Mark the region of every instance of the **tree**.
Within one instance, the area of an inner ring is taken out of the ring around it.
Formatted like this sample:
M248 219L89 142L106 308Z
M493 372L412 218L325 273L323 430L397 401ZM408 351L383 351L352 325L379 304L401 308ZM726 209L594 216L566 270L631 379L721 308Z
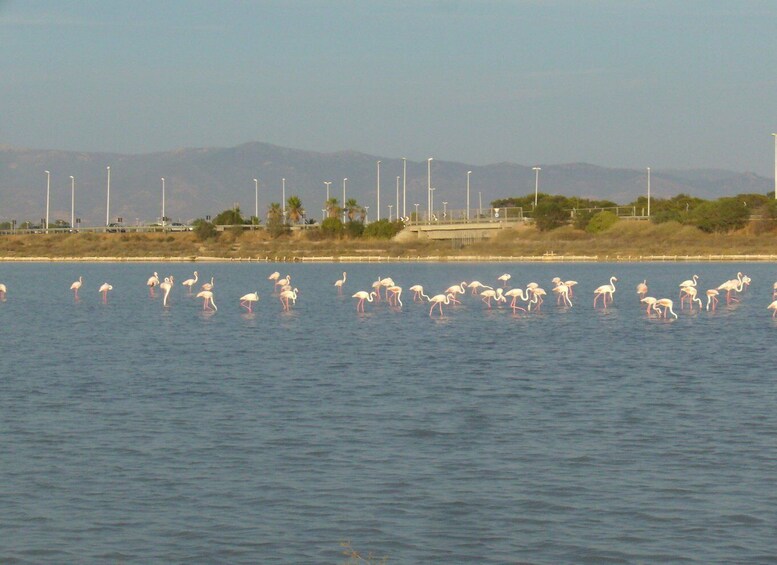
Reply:
M548 231L559 227L565 224L569 217L569 213L565 211L559 202L552 198L546 198L538 203L534 211L534 218L536 227L541 231Z
M391 221L384 219L380 219L369 224L364 230L364 236L381 239L391 239L404 228L404 224L401 220Z
M356 215L361 209L356 199L350 198L345 203L345 208L347 216L349 222L354 222Z
M213 221L213 224L218 225L243 225L244 220L240 212L239 206L232 209L225 210L218 214Z
M749 210L745 202L737 198L727 197L713 201L705 202L694 209L691 215L691 222L703 231L710 233L716 232L723 233L736 229L740 229L747 224L750 214Z
M343 233L344 227L342 222L339 218L335 217L330 217L323 220L321 224L321 232L323 236L331 238L339 237Z
M285 219L283 215L283 211L280 203L274 202L268 205L267 214L267 229L272 237L277 237L287 232L288 230L285 224Z
M327 218L339 218L342 211L338 199L333 197L326 201L325 206Z
M214 224L205 220L205 219L200 218L193 221L192 224L194 233L198 240L203 241L209 239L218 237L219 234Z
M298 223L304 215L305 211L302 205L301 199L297 195L291 196L287 199L287 211L289 219L292 223Z
M616 214L607 210L603 210L593 215L585 228L588 233L599 233L605 231L613 226L619 221Z

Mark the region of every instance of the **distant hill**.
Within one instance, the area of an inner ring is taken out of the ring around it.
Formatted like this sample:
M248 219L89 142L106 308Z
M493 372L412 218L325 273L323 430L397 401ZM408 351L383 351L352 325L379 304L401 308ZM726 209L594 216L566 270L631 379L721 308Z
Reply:
M255 177L259 180L260 215L263 219L269 202L281 202L281 179L286 178L286 196L299 195L310 217L320 218L326 194L325 181L332 181L331 196L342 199L343 178L347 177L346 196L368 206L370 218L376 218L376 160L381 159L381 216L388 217L390 203L396 216L396 176L402 177L402 159L381 157L355 152L320 153L291 149L256 142L229 148L196 148L137 155L26 149L0 146L0 222L11 219L36 221L45 216L46 170L51 171L51 221L70 218L71 174L76 178L76 214L87 225L103 225L106 214L107 165L111 167L111 218L122 217L125 223L156 221L161 214L161 176L166 178L166 214L176 222L212 215L238 204L246 217L254 213ZM471 170L471 207L476 209L480 192L484 208L493 199L534 193L535 175L532 167L510 163L476 166L434 159L432 163L432 183L436 208L446 201L449 208L465 208L467 170ZM625 204L646 192L646 170L614 169L578 163L574 164L543 165L539 180L540 192L611 200ZM651 192L658 198L684 193L708 199L741 193L767 193L773 190L773 180L752 174L720 170L651 170ZM427 162L407 161L407 214L413 212L415 203L426 209Z

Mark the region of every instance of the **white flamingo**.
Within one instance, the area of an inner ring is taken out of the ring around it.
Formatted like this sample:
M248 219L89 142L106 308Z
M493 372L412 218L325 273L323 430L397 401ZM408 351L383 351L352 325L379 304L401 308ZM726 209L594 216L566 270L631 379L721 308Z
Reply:
M157 272L154 272L152 276L148 278L147 283L146 283L149 288L149 292L152 297L154 296L154 288L160 285L160 281Z
M334 285L338 290L338 294L342 294L342 288L345 283L347 279L347 273L343 271L343 278L338 280L334 283Z
M215 311L218 311L214 301L214 295L212 291L208 290L202 290L195 296L198 298L203 298L203 310L210 310L211 308Z
M107 303L107 292L113 289L113 286L106 282L100 286L99 291L102 295L102 299L103 303Z
M432 296L429 300L429 302L432 303L429 314L431 316L433 311L436 306L439 307L440 316L443 316L443 312L442 307L443 304L448 305L452 297L452 294L439 294Z
M607 305L607 297L609 296L611 303L613 300L613 294L615 291L615 287L614 283L618 280L615 276L611 276L609 284L603 285L594 290L594 296L595 294L594 303L594 307L596 307L597 299L601 296L603 299L604 308L606 309Z
M279 295L281 303L283 304L283 311L290 311L290 302L296 305L296 301L298 292L298 288L294 288L290 290L283 290Z
M358 291L352 295L352 298L357 298L358 300L356 307L356 312L364 312L364 304L365 300L372 303L377 292L373 291L369 292L365 291Z
M417 284L410 287L408 289L414 293L414 301L423 301L424 297L428 301L430 297L424 294L424 290L423 285Z
M79 276L79 279L71 284L70 289L74 291L74 296L75 300L79 299L78 295L78 291L81 287L83 282L83 280L82 276Z
M168 306L168 298L172 288L174 284L174 278L172 275L169 277L165 277L164 281L158 286L164 291L163 297L163 306Z
M504 293L504 297L511 297L512 300L509 306L513 309L513 313L517 310L521 310L524 312L528 311L524 308L517 305L517 299L519 298L523 301L527 303L529 302L530 298L527 293L526 295L523 289L519 288L513 288Z
M481 299L483 302L487 304L489 309L491 309L491 300L494 300L497 304L501 301L502 302L506 302L506 299L503 294L503 289L500 287L495 290L492 289L486 290L480 293Z
M240 305L245 308L248 312L252 312L252 304L259 301L259 297L258 292L254 291L256 292L245 294L240 299Z
M194 270L193 274L193 278L188 279L184 280L181 284L186 287L188 287L188 292L191 294L193 286L198 282L198 272Z

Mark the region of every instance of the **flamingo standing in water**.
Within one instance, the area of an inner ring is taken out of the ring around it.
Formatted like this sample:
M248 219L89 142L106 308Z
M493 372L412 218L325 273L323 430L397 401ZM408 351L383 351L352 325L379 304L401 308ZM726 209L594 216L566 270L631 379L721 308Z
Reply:
M465 289L467 286L466 282L462 281L459 285L453 285L444 291L444 294L454 294L453 302L458 304L462 303L456 298L457 293L462 295L465 294Z
M443 316L443 312L442 307L443 304L448 305L453 297L452 294L439 294L432 296L429 300L429 302L432 303L429 314L431 316L433 311L436 306L439 307L440 316Z
M0 283L0 300L5 300L7 289L6 285L2 283Z
M277 281L280 276L280 273L277 271L275 271L267 277L268 280Z
M657 300L654 306L655 309L660 313L660 317L667 318L667 312L671 313L675 317L673 318L678 318L678 316L673 310L673 301L668 298L663 298ZM663 311L660 309L663 308Z
M204 291L212 291L212 290L214 286L214 278L212 275L210 282L207 282L202 285L201 288Z
M527 311L526 309L516 304L518 297L525 302L529 302L530 298L529 298L528 294L524 294L524 290L520 288L513 288L504 293L504 297L511 297L512 300L509 306L512 308L514 313L518 310L521 310L526 313Z
M430 297L424 294L424 290L422 285L417 284L410 287L408 289L414 293L414 298L413 296L414 301L423 301L424 297L428 301Z
M208 290L202 290L195 296L198 298L203 298L203 310L210 310L211 308L215 311L218 311L213 298L214 295L212 291Z
M648 289L646 282L646 278L643 282L639 283L636 287L636 292L640 299L644 298L647 295Z
M358 300L356 307L356 311L364 313L364 304L365 300L372 303L376 293L375 291L368 292L366 291L357 291L351 298L357 298Z
M741 292L743 286L742 279L742 273L738 271L736 279L732 279L725 282L718 287L717 286L717 290L726 290L726 303L729 304L732 300L738 302L737 298L731 296L731 291L737 292Z
M470 289L473 296L478 294L478 289L481 288L488 290L492 290L492 286L485 285L479 281L473 281L467 284Z
M647 305L646 314L651 318L651 310L657 310L655 306L657 301L654 297L647 296L640 299L641 302ZM660 316L660 311L659 314Z
M158 277L158 273L154 272L152 276L148 278L147 283L146 283L149 288L149 292L151 297L155 297L155 290L154 292L155 287L160 285L160 281Z
M283 311L290 311L290 301L295 305L298 291L297 287L289 290L283 290L279 295L281 303L283 304Z
M609 284L598 287L594 292L595 297L594 300L594 307L596 307L597 300L601 296L603 299L604 308L606 309L607 305L607 297L609 296L611 303L613 300L613 294L615 291L615 287L614 283L618 280L615 276L611 276Z
M572 306L571 301L569 297L570 289L566 284L560 282L551 290L557 294L557 304L560 304L563 298L565 305Z
M696 286L686 286L681 289L681 311L683 308L683 303L686 298L689 304L690 310L692 313L693 309L693 302L698 302L700 311L703 308L701 300L697 295L698 291Z
M280 286L283 292L283 288L290 284L291 276L287 273L286 277L277 279L274 284L274 290L279 286Z
M188 279L184 280L181 284L186 287L188 287L188 291L190 295L191 294L193 286L198 282L198 272L194 270L193 274L193 278Z
M481 299L483 302L487 304L489 309L491 309L491 302L492 298L498 305L498 302L506 302L506 299L503 294L503 290L501 287L494 290L492 289L486 290L480 293Z
M508 273L504 273L497 278L497 280L502 281L503 285L503 287L507 287L507 282L511 279L511 275Z
M402 287L397 285L393 285L386 288L386 295L389 305L398 306L403 306L401 299Z
M767 306L767 309L773 310L772 318L773 317L774 318L777 314L777 300L775 300Z
M258 302L259 298L258 292L249 293L244 295L240 298L240 306L244 307L248 312L252 312L252 305L254 302Z
M70 289L74 291L74 298L77 302L79 300L78 291L81 288L83 280L82 276L79 276L79 279L71 284Z
M342 294L342 288L345 283L347 279L347 273L343 271L343 278L338 280L334 283L334 285L338 290L338 294Z
M772 298L777 298L777 282L775 282L773 286L773 293Z
M102 299L103 303L107 303L107 292L113 289L113 286L106 282L100 286L99 291L102 295Z
M556 285L562 284L567 286L569 290L569 297L575 296L574 295L573 287L579 283L573 280L562 281L562 279L557 276L550 281Z
M164 291L163 298L163 305L165 308L168 304L168 298L172 288L174 284L174 278L172 275L168 277L165 277L163 282L158 286Z
M528 309L531 310L532 303L537 305L537 311L541 310L541 307L544 302L543 296L546 296L546 291L538 286L537 283L530 283L527 286L527 292L531 294L532 298L528 305Z
M719 293L717 289L709 289L706 291L707 301L706 306L706 310L709 311L711 305L714 312L719 301L718 297Z
M686 280L680 283L679 286L681 290L681 296L682 294L682 289L685 287L696 287L697 285L697 281L699 277L698 275L694 274L691 279Z

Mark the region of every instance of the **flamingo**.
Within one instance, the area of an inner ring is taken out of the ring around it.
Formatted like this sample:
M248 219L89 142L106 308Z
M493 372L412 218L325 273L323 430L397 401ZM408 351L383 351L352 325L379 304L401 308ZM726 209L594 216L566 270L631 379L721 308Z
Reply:
M210 282L204 283L200 288L204 291L212 291L212 290L214 286L214 278L212 275Z
M74 297L76 301L79 299L78 294L78 290L81 288L83 280L82 276L79 276L79 279L71 284L70 289L74 291Z
M387 278L379 279L380 286L385 288L387 289L391 286L395 286L395 283L391 277L385 277ZM380 299L380 293L378 290L378 299ZM388 298L388 291L387 293L387 300Z
M451 294L440 294L432 296L430 299L429 297L429 302L432 303L429 314L431 316L435 306L439 307L440 315L443 317L442 304L448 305L452 296Z
M511 275L507 273L504 273L497 278L497 280L502 281L503 285L503 287L507 287L507 282L511 279Z
M382 287L382 285L380 277L375 281L371 285L373 290L376 294L375 299L378 301L382 300L381 299L381 295L380 291Z
M392 285L394 286L387 287L386 290L387 299L390 305L399 306L401 307L403 305L401 299L402 287L396 285Z
M506 303L506 299L503 294L503 290L501 287L494 290L492 289L486 290L480 293L481 299L483 302L487 304L489 309L491 309L491 301L492 299L497 303L501 301Z
M651 310L657 310L657 308L655 307L657 300L656 298L649 296L641 298L640 302L647 304L646 313L651 318Z
M726 290L726 303L729 304L732 300L738 302L738 299L731 297L731 292L741 292L743 284L742 281L742 273L738 271L736 279L732 279L725 282L718 287L717 286L717 290Z
M465 294L465 289L467 286L466 282L462 281L459 285L453 285L444 291L444 294L454 294L453 302L459 304L461 303L456 297L457 294Z
M594 307L596 307L597 300L600 296L603 297L603 302L605 310L607 305L607 296L609 296L612 303L613 299L613 294L615 291L615 287L614 282L617 282L617 277L611 276L609 284L598 287L594 292L595 297L594 300Z
M712 305L712 309L714 312L718 303L718 298L719 292L715 289L708 289L706 292L707 299L706 310L709 311L710 309L710 305Z
M560 277L555 277L550 281L556 285L563 284L567 286L569 290L569 295L570 297L574 296L573 287L579 283L573 280L562 281Z
M565 304L571 307L572 305L569 295L570 289L567 285L562 283L558 283L552 290L553 292L557 294L557 304L560 304L562 298Z
M473 281L468 284L468 286L471 290L471 293L473 296L478 294L478 288L482 288L488 290L492 290L492 286L485 285L479 281Z
M99 291L103 295L102 299L103 303L107 303L107 292L113 289L113 286L106 282L100 286Z
M526 309L516 304L518 297L525 302L529 302L530 298L529 298L528 294L524 294L524 290L520 288L513 288L504 293L504 297L511 297L512 299L510 306L513 310L514 314L516 310L522 310L523 312L527 312Z
M368 292L366 291L357 291L351 298L357 298L358 300L356 307L356 312L364 312L364 304L365 300L372 303L376 293L375 291Z
M210 310L211 308L215 311L217 311L217 308L213 299L213 292L209 290L202 290L195 296L198 298L203 298L203 310Z
M429 300L428 296L424 294L424 290L422 285L416 284L409 288L410 291L414 292L414 301L423 301L423 298L426 298L427 302Z
M772 317L774 318L777 314L777 300L775 300L767 306L767 310L768 309L774 310L773 311Z
M275 271L267 277L268 280L277 281L280 276L280 273L277 271Z
M343 271L343 278L338 280L334 283L334 285L338 290L338 294L342 294L342 288L346 281L347 277L347 273Z
M693 302L698 302L700 310L702 308L702 304L701 300L697 295L697 287L691 286L686 286L681 289L681 311L683 306L683 302L687 297L690 307L691 313L693 309Z
M544 302L543 296L546 296L546 291L538 286L535 286L531 288L527 288L527 291L531 293L533 299L529 302L528 309L531 310L531 305L536 303L538 312L541 308L541 306Z
M698 275L694 274L691 279L686 280L679 284L679 286L682 290L683 287L696 287L697 285L697 281L699 277Z
M258 292L254 292L243 295L240 299L240 305L245 308L246 308L248 312L252 312L252 305L254 302L258 302L259 298Z
M0 284L0 300L5 300L5 297L7 292L7 288L5 284L1 283Z
M671 313L676 319L678 316L673 310L673 301L668 298L664 298L656 300L654 307L661 315L660 317L667 318L667 312ZM660 307L663 307L663 311L661 311Z
M148 278L147 283L146 283L149 288L149 292L152 297L155 295L154 288L160 284L160 281L158 277L158 273L154 272L152 276Z
M773 293L772 297L775 298L777 298L777 282L775 282L773 286Z
M184 280L181 284L186 287L188 287L188 291L190 295L192 291L192 287L198 282L198 272L194 270L193 274L193 278L188 279Z
M646 278L643 282L639 283L636 287L636 292L640 299L644 298L647 295L648 289L646 282Z
M287 273L286 277L277 279L274 284L274 289L278 287L279 286L282 288L290 284L291 276Z
M290 311L290 305L289 303L290 299L293 304L296 304L296 301L298 290L297 288L294 288L290 290L283 290L280 294L280 300L283 305L283 311Z
M168 277L165 277L163 282L158 286L164 291L163 298L163 306L167 307L168 303L168 298L171 290L174 284L174 278L172 275Z

